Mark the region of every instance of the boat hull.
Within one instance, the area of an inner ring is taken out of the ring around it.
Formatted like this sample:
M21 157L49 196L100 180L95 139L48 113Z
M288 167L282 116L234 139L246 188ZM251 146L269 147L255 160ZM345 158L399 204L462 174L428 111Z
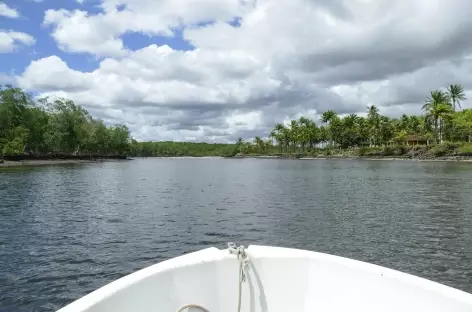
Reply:
M303 250L252 245L245 249L249 259L246 281L242 283L241 294L241 312L326 311L399 312L418 311L438 312L443 311L468 312L472 311L472 295L456 289L418 277L372 264L331 255ZM214 248L209 248L159 263L119 279L91 293L63 308L57 312L88 312L175 311L187 304L197 304L212 312L223 311L236 311L238 304L239 280L239 262L236 256L227 251Z

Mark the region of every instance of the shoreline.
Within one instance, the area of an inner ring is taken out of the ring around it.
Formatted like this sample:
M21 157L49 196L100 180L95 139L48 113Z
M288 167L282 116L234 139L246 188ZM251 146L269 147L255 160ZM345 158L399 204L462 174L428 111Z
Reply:
M387 156L383 157L355 156L345 156L341 155L325 156L313 156L297 157L293 155L289 156L274 156L276 155L269 156L259 155L261 156L253 155L255 156L247 156L229 157L227 158L242 159L273 159L296 160L354 160L377 161L406 161L429 162L466 162L464 163L472 162L472 157L465 157L449 156L430 158L419 158L397 157Z
M375 161L407 161L428 162L472 162L472 158L464 158L458 159L450 157L426 159L427 158L405 158L397 157L399 158L393 157L304 157L298 159L303 160L318 160L325 159L323 160L332 159L358 160Z
M51 159L49 160L27 160L13 161L5 160L2 162L0 162L0 168L26 167L35 166L60 165L73 164L81 164L96 163L107 162L122 161L125 159L93 159L89 160L83 159ZM130 158L126 160L131 160Z
M247 155L249 156L227 157L148 157L145 158L157 158L155 159L172 158L176 159L179 158L203 158L210 159L214 158L239 159L254 159L299 160L303 160L307 161L312 160L350 160L373 161L402 161L425 162L453 162L472 163L472 157L458 157L450 156L431 158L418 158L394 157L384 156L386 157L341 156L343 155L300 157L291 156L265 155ZM39 160L27 160L15 161L5 160L0 163L0 168L29 167L37 166L60 165L89 164L107 162L118 162L130 160L134 160L132 158L122 159L104 158L106 159L61 159Z

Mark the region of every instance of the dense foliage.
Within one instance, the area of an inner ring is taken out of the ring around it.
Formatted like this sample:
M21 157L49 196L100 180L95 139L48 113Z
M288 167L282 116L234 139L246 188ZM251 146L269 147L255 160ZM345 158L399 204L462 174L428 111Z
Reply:
M200 143L178 142L138 142L134 141L131 148L133 156L150 157L168 157L191 156L195 157L208 156L234 156L238 151L235 144L218 144Z
M447 141L452 142L461 142L472 141L472 109L459 110L461 101L465 100L464 89L459 85L451 85L445 91L441 90L432 91L423 106L424 115L418 116L412 116L404 115L399 118L390 118L386 116L380 115L376 106L369 107L365 117L352 114L342 117L330 110L322 114L318 125L314 120L304 117L297 120L293 120L287 125L280 123L276 124L273 130L269 135L269 140L265 141L258 137L251 143L244 142L242 138L238 140L237 145L239 150L244 153L256 152L263 153L273 150L272 146L277 144L279 153L295 153L309 151L321 147L338 148L342 149L366 147L377 147L391 145L410 145L440 143Z
M278 123L265 140L257 136L253 142L246 142L241 138L234 144L220 144L173 142L138 142L131 138L129 129L124 125L106 126L103 121L94 118L82 107L69 100L63 99L52 101L47 99L35 100L21 89L8 86L0 87L0 156L11 157L22 155L59 155L98 156L102 157L117 156L167 157L172 156L233 156L238 153L249 154L266 154L315 152L321 148L325 150L338 149L357 149L359 155L401 155L409 150L400 146L424 144L437 146L426 151L437 156L450 151L465 155L472 153L471 145L464 145L459 142L472 142L472 109L461 110L460 102L465 100L464 89L459 85L452 85L444 90L433 90L423 106L424 115L395 118L380 115L376 106L370 106L364 117L353 114L341 116L330 110L322 114L319 121L303 117L286 124ZM453 142L447 146L434 143Z
M27 154L37 156L65 154L70 155L109 156L123 156L129 153L131 139L129 129L124 125L106 126L101 120L95 119L82 107L69 100L62 99L49 102L47 98L35 102L31 96L20 89L9 86L0 87L0 154L7 157Z
M105 157L114 156L140 156L147 157L164 156L232 156L238 152L235 144L218 144L175 142L138 142L131 138L129 129L124 125L106 126L103 121L94 118L82 107L69 100L61 99L50 102L47 98L36 101L21 89L8 86L0 87L0 156L9 157L29 155L36 157L52 155Z

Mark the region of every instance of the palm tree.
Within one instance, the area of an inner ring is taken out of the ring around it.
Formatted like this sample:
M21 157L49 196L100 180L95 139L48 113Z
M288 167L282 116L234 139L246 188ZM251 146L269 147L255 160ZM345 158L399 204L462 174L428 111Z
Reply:
M305 146L308 142L309 150L313 149L313 146L319 142L318 137L318 128L313 120L311 120L305 117L300 117L301 118L297 121L301 126L300 130L302 149L305 150Z
M357 125L359 133L360 143L363 146L365 146L367 142L369 142L370 137L369 136L369 128L367 119L363 117L357 117Z
M341 118L336 115L335 115L330 122L329 126L328 128L331 139L331 147L335 147L339 142L339 138L341 137L343 129L343 123Z
M291 129L286 127L283 127L281 131L281 134L286 153L289 153L289 149L291 140Z
M431 117L434 122L434 125L436 134L437 136L438 131L438 127L439 129L439 135L440 143L443 143L444 133L444 128L445 122L446 120L450 120L450 118L452 114L452 110L450 105L439 103L439 104L432 106L429 111L427 117Z
M330 110L327 110L329 111L323 113L320 119L321 122L325 124L329 124L337 115L334 111Z
M261 136L256 136L255 139L255 145L256 145L258 149L260 154L264 153L264 141L259 137Z
M328 131L325 126L321 126L319 129L319 142L324 144L322 145L324 145L328 142L329 138L328 138L329 136Z
M299 131L298 136L298 140L302 148L302 152L306 151L305 150L305 146L310 142L310 132L312 129L310 128L311 126L312 121L309 119L305 117L301 117L298 121L298 129Z
M451 101L452 101L452 105L453 111L456 111L456 107L461 108L460 100L461 101L466 100L466 99L463 86L458 84L454 84L447 87L447 91L446 94Z
M266 153L270 150L271 150L273 146L273 142L271 138L268 138L267 140L263 142L264 148L265 153Z
M291 143L292 143L293 151L294 152L296 153L296 148L297 150L298 143L300 143L300 128L297 120L291 120L290 127L290 135L289 135Z
M408 133L410 132L410 117L405 114L404 113L401 117L400 122L400 128Z
M439 90L431 91L431 96L427 98L425 103L422 108L426 113L426 117L429 122L433 123L436 142L439 140L442 144L443 140L443 132L444 120L449 118L452 112L452 107L449 101L449 98L445 92Z
M331 126L336 128L335 125L337 126L336 132L337 136L336 142L343 148L354 147L359 145L361 140L359 125L358 123L359 119L357 115L352 113L345 117L341 120L335 120Z
M344 122L346 126L353 127L356 123L358 118L357 114L352 113L345 117L344 118Z
M389 142L394 136L394 125L393 120L389 118L386 116L379 116L379 130L378 139L379 139L378 143L385 144Z
M462 85L455 84L447 87L447 94L450 99L452 102L452 108L454 113L456 110L456 104L458 108L462 108L461 107L460 101L466 100L464 89ZM451 137L454 138L455 128L455 124L451 121L451 128L452 134L451 132Z
M368 109L368 114L367 119L369 126L369 137L370 145L376 146L375 145L377 144L379 135L380 127L379 111L377 107L375 105L371 105Z
M417 135L420 133L421 129L421 122L419 117L417 116L411 116L410 115L408 125L409 123L409 130L413 133Z
M337 118L337 114L333 111L332 110L328 110L328 111L323 113L320 119L320 120L322 123L327 125L327 133L329 137L328 141L332 144L334 143L333 137L333 133L331 125L332 121Z
M276 140L277 142L276 135L277 137L277 132L274 130L272 130L269 135L269 140L270 140L272 145L273 145L273 141Z
M274 127L274 131L276 135L275 137L281 148L281 152L283 151L282 147L285 146L286 150L286 152L288 152L289 134L289 132L287 128L281 123L277 123Z
M244 140L242 137L239 137L236 143L236 145L240 153L242 153L243 150Z
M445 104L449 104L450 106L449 100L449 96L444 92L440 90L433 90L435 91L431 91L430 96L426 98L425 104L423 106L423 111L426 107L426 109L430 106L438 103Z

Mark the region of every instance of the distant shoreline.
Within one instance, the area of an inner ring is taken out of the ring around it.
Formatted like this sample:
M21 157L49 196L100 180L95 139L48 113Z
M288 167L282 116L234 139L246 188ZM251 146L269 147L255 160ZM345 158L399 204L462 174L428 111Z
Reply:
M196 158L217 159L266 159L289 160L303 160L307 161L312 160L353 160L376 161L407 161L430 162L455 162L472 163L472 157L457 157L451 156L447 157L425 158L419 158L391 157L387 156L383 157L344 156L338 155L329 156L301 157L298 158L293 155L288 156L288 155L281 156L277 155L246 155L248 156L228 157L195 157L187 156L177 157L173 156L169 157L165 157L161 156L157 157L146 157L145 158L168 159L192 159ZM119 162L133 159L129 158L125 159L101 158L99 159L61 159L39 160L29 160L13 161L5 160L0 163L0 168L22 167L37 166L76 164L88 164L106 162Z
M249 155L245 156L240 156L228 157L226 158L243 159L276 159L299 160L355 160L378 161L410 161L433 162L472 162L472 157L456 156L451 156L428 158L413 158L403 157L381 156L374 157L370 156L345 156L341 155L323 156L311 156L297 157L294 155L286 155L282 156L272 155Z
M61 165L70 164L86 164L90 163L109 162L117 161L132 160L130 159L109 159L105 158L103 159L88 159L90 160L82 159L62 159L40 160L26 160L14 161L4 160L2 164L0 161L0 168L14 167L33 166Z
M379 161L409 161L430 162L472 162L472 158L464 158L444 157L440 157L431 159L419 158L413 158L391 157L304 157L298 159L303 160L308 160L331 159L337 159L356 160Z

